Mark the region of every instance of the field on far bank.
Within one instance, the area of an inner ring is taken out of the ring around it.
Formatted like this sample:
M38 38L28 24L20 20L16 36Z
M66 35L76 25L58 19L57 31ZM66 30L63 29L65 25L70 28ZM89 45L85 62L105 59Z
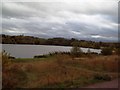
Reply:
M101 55L93 55L84 57L80 57L72 59L69 55L63 55L59 54L57 55L45 58L26 59L17 59L13 60L12 64L10 65L11 69L11 73L15 75L12 75L17 78L15 79L19 81L14 86L14 87L27 88L77 88L84 87L86 86L94 83L107 81L112 80L116 78L118 78L118 56L116 55L103 56ZM10 77L9 76L9 83L14 81L14 78ZM6 82L4 81L3 83L6 83L7 82L8 79L6 79ZM7 77L3 76L3 79Z

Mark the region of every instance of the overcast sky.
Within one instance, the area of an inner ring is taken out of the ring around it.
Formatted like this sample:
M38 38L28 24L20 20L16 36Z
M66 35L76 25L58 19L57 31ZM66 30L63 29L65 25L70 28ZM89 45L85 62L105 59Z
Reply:
M118 0L109 1L105 2L105 0L89 0L85 1L79 0L79 2L8 2L4 2L2 5L2 32L3 34L16 35L22 34L35 36L43 38L61 37L68 38L73 38L89 40L106 41L117 41L118 39Z

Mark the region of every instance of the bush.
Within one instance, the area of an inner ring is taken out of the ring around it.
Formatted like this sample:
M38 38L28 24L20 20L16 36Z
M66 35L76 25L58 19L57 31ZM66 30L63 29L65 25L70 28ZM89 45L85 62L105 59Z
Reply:
M116 54L119 55L120 55L120 48L116 48L115 51Z
M73 57L77 57L81 55L82 51L79 46L79 42L73 42L73 46L71 50L71 54Z
M37 55L39 56L34 56L34 58L46 58L48 56L46 55Z
M107 74L103 75L103 80L110 81L112 77Z
M95 74L94 77L95 80L101 80L110 81L111 80L111 76L110 76L107 74L102 74L104 75L99 74Z
M112 53L112 49L108 47L103 47L105 48L102 48L101 54L104 55L111 55Z

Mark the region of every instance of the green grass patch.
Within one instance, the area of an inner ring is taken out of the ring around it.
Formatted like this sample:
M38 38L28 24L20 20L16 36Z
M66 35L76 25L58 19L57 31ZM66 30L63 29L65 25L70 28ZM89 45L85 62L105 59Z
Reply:
M42 61L53 60L55 58L53 57L49 57L45 58L17 58L12 61L17 62L25 62L38 61Z

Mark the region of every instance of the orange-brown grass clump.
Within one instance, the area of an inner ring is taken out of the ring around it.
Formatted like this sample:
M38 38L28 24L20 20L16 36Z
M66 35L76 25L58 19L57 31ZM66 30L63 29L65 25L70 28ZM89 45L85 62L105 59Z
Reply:
M2 53L2 88L14 88L18 87L19 84L23 85L21 84L26 80L26 76L24 72L22 70L20 65L13 65L13 64L12 60L7 57L9 57L9 53L8 55L5 51L3 52Z
M113 79L118 77L117 69L118 67L117 61L118 63L118 57L114 55L110 56L104 56L88 57L82 57L73 59L68 55L60 54L58 54L50 58L49 57L42 59L44 58L41 58L37 60L25 61L26 62L22 61L20 63L20 59L17 63L17 60L13 62L11 66L12 66L16 67L21 66L19 67L22 72L20 73L13 71L14 76L20 77L19 75L24 72L26 77L22 78L20 79L22 80L17 81L18 83L17 87L36 88L61 88L70 87L68 88L77 87L82 87L89 84ZM24 81L25 80L27 80L26 83L21 83L23 78ZM4 81L5 82L8 80ZM14 78L13 76L12 78ZM15 83L14 85L16 85ZM12 83L12 80L11 81Z
M90 58L86 58L84 61L82 60L79 62L81 66L85 67L83 68L89 68L87 69L98 71L100 71L104 72L102 71L109 72L118 72L118 65L119 59L117 55L112 55L110 56L101 56L95 57L91 59Z

